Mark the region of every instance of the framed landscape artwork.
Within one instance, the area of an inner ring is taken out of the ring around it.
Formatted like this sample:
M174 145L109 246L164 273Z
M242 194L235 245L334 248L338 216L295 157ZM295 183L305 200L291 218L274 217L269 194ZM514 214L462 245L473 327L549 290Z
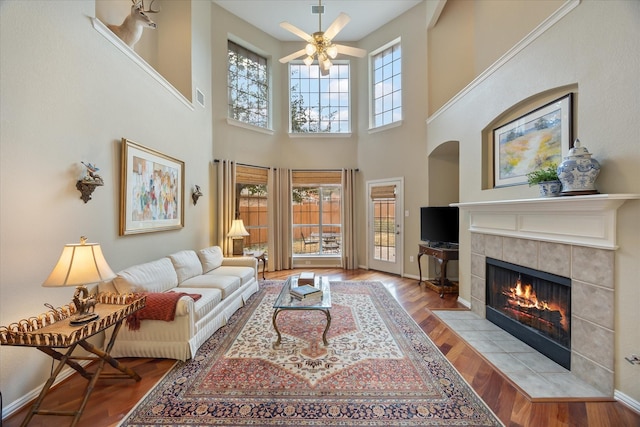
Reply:
M123 138L122 147L120 235L125 235L161 231L182 228L184 224L184 162L171 157Z
M528 113L498 128L493 131L494 157L494 187L500 187L527 183L527 173L555 164L559 165L570 148L572 137L572 93Z

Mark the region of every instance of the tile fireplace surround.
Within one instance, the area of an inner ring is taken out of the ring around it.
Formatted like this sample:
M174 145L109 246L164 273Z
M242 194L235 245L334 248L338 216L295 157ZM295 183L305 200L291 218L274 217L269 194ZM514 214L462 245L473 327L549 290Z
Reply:
M479 316L485 318L486 285L485 281L486 257L492 258L566 277L571 278L571 373L611 397L614 392L614 256L616 248L616 211L626 200L640 198L638 194L599 194L597 195L465 203L455 204L468 214L471 237L471 310Z

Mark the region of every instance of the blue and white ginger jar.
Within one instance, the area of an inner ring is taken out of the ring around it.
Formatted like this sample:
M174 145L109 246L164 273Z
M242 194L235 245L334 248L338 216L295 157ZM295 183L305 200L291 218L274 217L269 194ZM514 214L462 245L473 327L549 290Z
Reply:
M576 139L573 147L569 151L568 156L564 157L564 161L558 166L557 171L558 177L562 184L562 195L595 194L599 192L595 188L595 181L600 172L600 166L599 162L591 157L592 156L585 147L582 147L579 139Z

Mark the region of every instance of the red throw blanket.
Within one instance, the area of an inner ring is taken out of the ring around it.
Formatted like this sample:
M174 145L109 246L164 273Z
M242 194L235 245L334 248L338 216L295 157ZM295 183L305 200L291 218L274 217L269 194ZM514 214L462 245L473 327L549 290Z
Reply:
M192 294L181 292L175 292L171 291L163 293L145 293L146 299L146 303L145 307L127 317L126 324L130 330L136 330L140 329L141 321L145 319L170 321L174 320L178 300L183 296L189 296L195 301L201 298L201 294Z

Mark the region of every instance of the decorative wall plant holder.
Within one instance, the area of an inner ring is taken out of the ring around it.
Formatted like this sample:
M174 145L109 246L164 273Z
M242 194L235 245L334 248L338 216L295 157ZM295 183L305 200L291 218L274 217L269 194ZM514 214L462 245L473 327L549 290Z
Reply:
M100 169L94 165L88 163L80 162L85 166L87 170L86 176L76 182L76 187L81 193L81 199L86 203L93 198L91 196L96 187L105 185L103 180L96 172Z
M194 206L197 204L199 198L203 196L203 194L199 186L200 185L195 185L195 187L192 193L192 198Z

